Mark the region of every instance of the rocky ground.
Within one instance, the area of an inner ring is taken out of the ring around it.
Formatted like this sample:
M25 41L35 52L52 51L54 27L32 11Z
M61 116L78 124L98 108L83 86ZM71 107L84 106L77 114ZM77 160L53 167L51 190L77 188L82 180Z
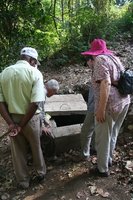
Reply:
M92 154L90 162L81 160L79 158L80 151L70 149L70 152L65 152L57 157L56 159L51 161L47 159L47 171L46 180L41 184L33 184L33 182L28 190L22 190L18 189L16 183L11 161L10 144L9 138L6 135L0 142L0 199L3 200L78 200L76 199L85 200L102 200L103 198L113 200L133 200L133 134L132 115L127 119L123 127L121 136L119 138L116 150L114 156L114 160L113 165L110 169L111 174L109 178L99 178L92 176L89 172L90 167L96 165L96 156ZM44 79L48 80L54 78L58 80L60 84L60 94L73 93L82 93L86 100L86 93L88 89L88 83L90 79L90 70L83 66L83 62L79 64L74 64L70 66L61 68L59 71L46 68L43 72L44 76ZM129 42L121 41L114 44L109 45L120 54L119 55L126 67L133 67L133 43ZM2 118L0 118L0 136L6 131L6 125ZM32 165L28 167L31 175L35 173L33 172Z

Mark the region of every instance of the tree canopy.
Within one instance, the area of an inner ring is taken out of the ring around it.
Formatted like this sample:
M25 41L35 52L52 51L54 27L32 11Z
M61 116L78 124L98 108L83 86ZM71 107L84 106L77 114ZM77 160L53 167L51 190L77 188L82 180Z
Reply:
M93 38L98 37L104 38L110 40L117 39L117 36L122 32L129 33L133 36L133 2L124 0L119 1L109 0L16 0L0 0L0 19L1 17L0 26L0 42L1 70L7 66L8 64L12 64L18 58L21 47L22 48L25 46L30 46L34 47L38 50L41 60L48 59L52 56L58 54L59 51L60 57L58 57L56 65L62 65L68 62L69 57L78 54L82 50L86 49L88 44ZM124 5L125 6L116 6L119 5Z

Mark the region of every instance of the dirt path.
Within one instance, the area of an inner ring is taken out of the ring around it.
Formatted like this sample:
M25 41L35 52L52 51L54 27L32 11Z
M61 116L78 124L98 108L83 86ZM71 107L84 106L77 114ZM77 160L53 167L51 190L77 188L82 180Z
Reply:
M88 162L79 161L79 152L72 150L59 156L56 161L52 162L47 162L47 172L46 179L43 183L39 185L35 185L31 184L30 188L27 190L18 190L16 183L12 165L10 147L10 141L8 137L3 138L0 142L0 199L3 200L79 200L100 200L104 199L117 200L133 200L133 175L130 171L125 168L126 162L133 159L133 138L130 134L129 138L127 135L123 143L118 143L114 159L113 167L110 169L111 173L110 177L106 178L100 178L89 175L89 166L90 166ZM89 69L84 67L83 64L79 65L75 64L66 68L62 68L57 71L53 71L50 69L44 69L43 73L44 75L44 79L48 80L54 78L58 80L60 84L60 93L82 93L83 91L87 91L86 84L87 86L91 76ZM112 49L118 50L120 54L122 59L126 66L131 66L132 61L133 49L133 44L126 44L124 40L121 45L121 47L119 43L114 43L114 47ZM4 122L0 116L0 135L6 131L6 126ZM96 157L92 157L91 166L95 165ZM33 174L32 168L33 167L29 167L29 171Z
M41 184L37 185L32 184L28 190L19 190L16 185L15 178L12 167L11 157L10 150L10 143L8 137L5 137L0 143L0 199L3 200L78 200L76 199L85 200L101 200L104 198L114 200L132 200L133 191L132 190L132 177L130 172L124 168L124 164L122 151L123 146L118 146L115 156L114 163L113 167L111 169L111 173L110 177L106 178L100 178L93 176L89 173L89 169L90 165L88 161L79 161L79 151L72 150L59 156L55 161L49 162L47 160L47 173L45 181ZM0 122L1 132L6 128L4 122L0 117ZM92 156L91 166L95 166L96 156ZM128 153L124 155L128 160ZM29 171L33 172L32 171L32 167L29 167ZM133 151L132 146L131 148L129 148ZM126 145L129 147L127 143Z

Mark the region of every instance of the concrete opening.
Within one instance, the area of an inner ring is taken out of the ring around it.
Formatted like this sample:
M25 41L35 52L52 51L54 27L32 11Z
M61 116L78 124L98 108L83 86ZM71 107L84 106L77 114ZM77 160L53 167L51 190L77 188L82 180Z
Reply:
M68 94L63 95L55 95L49 98L47 98L45 108L45 112L49 114L51 116L51 120L52 133L54 137L55 145L55 150L56 154L62 153L63 152L68 151L71 149L76 149L80 147L80 135L82 124L84 120L86 113L87 109L87 105L82 95L80 94Z
M86 115L76 114L72 114L74 115L70 115L58 116L53 116L52 119L53 120L56 122L57 127L70 125L77 124L82 124L84 120L85 116Z

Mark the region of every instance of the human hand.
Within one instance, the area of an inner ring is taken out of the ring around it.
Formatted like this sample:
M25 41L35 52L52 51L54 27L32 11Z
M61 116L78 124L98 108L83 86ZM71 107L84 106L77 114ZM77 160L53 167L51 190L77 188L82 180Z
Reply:
M21 127L16 124L14 125L16 126L11 126L10 125L10 129L11 127L13 128L11 129L10 130L9 136L13 137L17 136L20 131L21 131Z
M98 108L96 112L96 120L101 123L103 123L105 120L105 110L101 108Z
M16 130L15 128L11 130L9 134L10 137L14 137L18 135L18 133L17 128Z
M46 134L46 135L50 135L51 137L51 131L50 127L43 127L42 130L42 132Z
M9 124L8 130L9 132L16 127L16 124L12 123L13 124Z

